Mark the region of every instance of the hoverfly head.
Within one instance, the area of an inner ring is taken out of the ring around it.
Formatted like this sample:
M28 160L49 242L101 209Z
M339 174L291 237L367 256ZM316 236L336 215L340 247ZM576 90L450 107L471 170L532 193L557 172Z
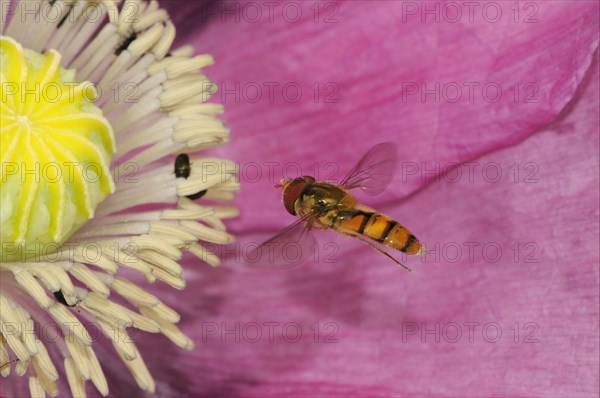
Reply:
M292 180L282 180L280 185L276 187L283 188L283 199L284 205L287 211L292 215L296 215L295 204L298 199L306 187L315 182L314 178L310 176L302 176Z

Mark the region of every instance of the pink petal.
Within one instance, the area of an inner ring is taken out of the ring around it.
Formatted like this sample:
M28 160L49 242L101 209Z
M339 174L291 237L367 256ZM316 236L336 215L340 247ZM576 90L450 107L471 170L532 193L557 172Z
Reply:
M515 163L521 172L518 179L508 172L494 184L480 174L452 183L444 179L427 187L403 203L390 204L382 209L414 228L436 254L405 261L418 270L410 275L358 242L322 237L320 249L332 241L341 249L333 258L337 263L321 262L278 272L244 270L235 262L202 273L201 279L190 283L199 293L188 291L190 307L182 326L199 345L196 355L181 355L172 363L185 379L183 390L204 396L280 397L285 396L596 396L598 392L598 182L598 149L589 143L598 140L598 75L594 67L572 109L561 121L516 146L476 159L482 165L496 163L506 170ZM295 341L298 326L302 331L299 341ZM454 248L461 250L457 259Z
M217 3L202 30L197 36L187 36L196 47L215 56L217 64L209 74L222 87L214 98L226 106L225 116L232 130L232 143L221 152L241 163L241 178L246 187L238 202L243 211L233 227L239 232L255 229L257 225L281 226L280 213L256 210L266 203L279 203L279 193L271 187L282 177L316 173L321 177L341 177L370 145L391 140L399 145L402 164L397 173L395 183L381 200L408 195L423 185L452 162L462 162L490 151L516 144L553 120L572 96L589 64L597 42L596 4L583 2L543 4L521 9L517 18L509 3L502 3L502 18L496 23L489 23L493 7L473 11L473 23L469 22L468 8L459 23L435 23L432 15L422 24L419 15L409 15L408 2L361 2L337 3L319 14L319 23L315 23L311 3L301 3L303 19L295 23L274 10L273 23L269 22L267 9L258 24L249 21L250 8L242 10L238 20L226 10L235 10L236 2ZM302 90L302 97L295 103L291 98L294 85ZM418 95L435 88L437 83L439 87L439 101L431 94ZM461 88L460 100L452 103L453 87ZM493 102L494 87L500 87L502 94L497 102ZM261 93L260 101L254 101L256 93ZM470 98L469 85L475 88ZM274 87L271 99L268 87ZM281 91L288 86L288 96Z

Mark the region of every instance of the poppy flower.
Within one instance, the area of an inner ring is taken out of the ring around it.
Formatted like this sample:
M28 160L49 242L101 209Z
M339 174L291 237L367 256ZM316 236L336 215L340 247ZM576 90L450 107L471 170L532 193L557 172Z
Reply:
M214 149L213 155L237 160L242 189L235 202L241 215L227 224L238 243L228 246L208 245L224 262L219 268L198 267L196 258L183 259L188 288L177 293L153 285L162 300L181 314L180 328L197 345L192 354L165 343L164 336L133 336L162 396L485 396L598 395L598 62L598 5L590 2L514 3L377 2L272 3L224 1L203 3L161 2L178 28L178 44L188 43L214 55L218 63L209 73L220 88L213 100L222 103L234 139L226 147ZM312 260L292 268L267 270L248 264L247 255L256 245L295 220L282 206L278 180L306 174L339 181L370 147L388 141L397 147L399 162L386 192L374 198L356 193L361 202L395 219L415 233L430 251L417 258L397 256L415 271L410 274L361 242L329 232L316 232L317 245L309 248ZM114 396L140 396L121 363L100 352L99 359Z

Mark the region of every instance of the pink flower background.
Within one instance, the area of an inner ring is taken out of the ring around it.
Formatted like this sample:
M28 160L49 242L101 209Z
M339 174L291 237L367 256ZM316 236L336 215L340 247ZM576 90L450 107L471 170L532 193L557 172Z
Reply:
M482 3L470 14L464 5L460 18L442 2L355 1L320 3L318 16L313 2L286 3L272 9L258 1L262 16L257 20L248 2L165 3L177 24L179 41L214 55L218 63L208 73L222 87L214 101L224 103L233 141L216 152L240 163L242 190L236 201L242 215L228 223L242 250L268 237L294 220L281 205L281 192L273 188L290 162L300 166L303 173L342 177L369 147L385 140L397 144L400 163L390 188L378 198L359 196L367 204L399 220L438 254L404 261L417 270L410 275L360 242L326 233L318 234L320 261L281 271L250 270L235 254L222 252L228 260L216 271L189 260L188 289L170 300L182 313L182 328L198 342L192 354L163 345L161 337L149 339L156 348L142 351L159 384L158 395L229 396L598 396L599 129L598 124L598 3L593 1L516 3L508 2ZM286 84L302 88L301 98L295 102L295 90L280 91ZM421 15L424 6L440 10L438 15ZM462 177L447 168L461 163ZM457 101L454 86L463 89ZM287 168L288 175L297 174L297 168ZM295 343L298 324L303 331Z
M239 243L220 253L226 261L215 270L189 256L186 263L188 286L182 293L154 285L153 290L182 314L181 328L198 344L194 352L182 351L159 336L136 336L146 363L157 382L157 396L237 397L330 396L522 396L593 397L599 395L599 148L598 3L594 1L478 2L473 11L459 1L460 16L446 2L363 1L341 2L222 2L162 1L178 27L178 44L193 44L198 52L214 54L217 64L207 72L222 88L213 100L225 104L225 118L232 132L232 142L213 153L240 162L242 190L235 201L242 215L227 224ZM285 173L296 176L298 166L304 174L341 178L371 146L389 140L398 146L399 165L388 191L377 197L358 196L368 205L391 216L410 229L434 253L403 261L416 271L410 274L358 241L326 233L318 234L319 260L285 270L250 269L235 253L262 241L295 220L281 205L281 192L273 187ZM102 362L113 396L142 396L122 362Z

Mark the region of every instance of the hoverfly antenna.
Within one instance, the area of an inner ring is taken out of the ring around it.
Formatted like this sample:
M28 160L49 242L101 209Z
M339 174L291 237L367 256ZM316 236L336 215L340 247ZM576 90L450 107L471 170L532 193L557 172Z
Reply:
M276 184L275 187L279 189L284 187L286 182L286 180L285 179L281 179L279 184Z

